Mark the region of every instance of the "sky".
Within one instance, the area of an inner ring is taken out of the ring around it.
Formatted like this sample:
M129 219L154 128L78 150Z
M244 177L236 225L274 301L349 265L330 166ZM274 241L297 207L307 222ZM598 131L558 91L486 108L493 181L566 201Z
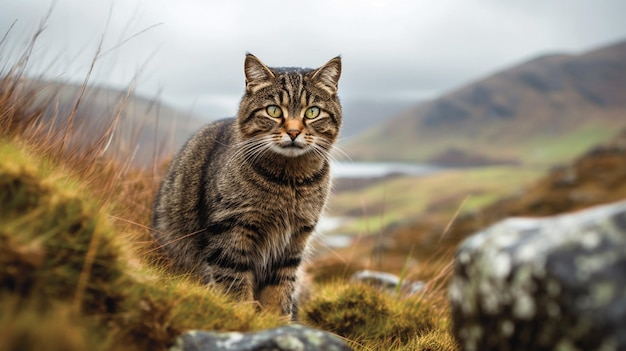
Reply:
M125 88L136 78L138 93L195 114L212 118L234 115L244 89L243 62L246 52L253 53L269 66L318 67L339 54L344 64L338 93L343 101L416 101L434 97L487 75L541 55L560 52L579 53L626 39L625 0L389 0L325 0L279 1L240 0L222 1L200 0L98 0L0 0L0 38L6 34L0 49L0 69L17 59L45 18L44 30L37 40L27 68L29 74L79 83L85 78L101 41L101 47L90 79L91 83Z

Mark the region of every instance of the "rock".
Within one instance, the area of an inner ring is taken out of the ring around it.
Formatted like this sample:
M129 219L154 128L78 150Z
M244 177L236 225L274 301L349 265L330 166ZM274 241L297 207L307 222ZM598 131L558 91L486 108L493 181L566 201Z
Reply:
M406 296L410 296L420 292L424 289L424 283L420 281L413 282L411 281L404 281L399 277L391 273L366 270L354 272L351 278L352 281L360 282L380 288L388 292L399 292Z
M454 275L449 290L455 334L463 350L582 350L626 350L626 201L574 213L546 218L510 218L472 236L462 243L457 252Z
M263 351L267 350L284 351L311 351L322 350L337 351L352 350L342 340L330 333L295 324L274 329L257 332L250 332L246 333L230 332L189 331L178 337L169 351L218 351L222 350L245 351Z

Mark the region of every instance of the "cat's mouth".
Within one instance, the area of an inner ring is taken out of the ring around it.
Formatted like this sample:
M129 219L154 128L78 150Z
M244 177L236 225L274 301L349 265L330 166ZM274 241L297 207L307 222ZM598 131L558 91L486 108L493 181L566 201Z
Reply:
M305 154L308 150L308 145L301 143L297 141L291 141L287 142L280 143L272 148L275 152L288 157L296 157Z

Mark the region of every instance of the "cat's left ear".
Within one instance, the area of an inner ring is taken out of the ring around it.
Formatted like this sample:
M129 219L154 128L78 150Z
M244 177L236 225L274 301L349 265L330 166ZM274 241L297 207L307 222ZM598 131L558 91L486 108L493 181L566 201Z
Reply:
M341 58L338 56L329 61L324 65L316 70L314 72L311 79L318 87L328 92L329 94L334 95L337 93L338 87L338 81L340 77L341 71Z
M246 91L253 93L264 87L272 84L271 81L275 76L273 72L255 56L249 53L246 56L244 64L244 71L246 83Z

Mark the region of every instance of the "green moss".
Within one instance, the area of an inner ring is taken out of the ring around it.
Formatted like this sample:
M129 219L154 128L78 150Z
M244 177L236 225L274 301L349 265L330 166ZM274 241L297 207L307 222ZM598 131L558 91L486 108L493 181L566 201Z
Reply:
M40 169L36 168L37 159L5 143L0 146L0 153L3 157L0 167L0 244L0 289L18 294L21 296L40 300L59 299L72 302L89 312L110 313L115 312L120 300L124 298L124 264L122 258L124 251L120 242L113 234L104 217L98 213L97 205L82 198L77 185L70 186L59 174L42 174Z
M443 336L448 340L452 340L447 323L448 319L447 315L437 307L436 303L425 296L417 296L405 298L383 292L371 286L341 282L336 282L320 286L313 299L302 308L302 314L305 322L315 327L333 332L351 341L356 349L368 349L372 348L384 350L398 349L415 350L429 350L425 347L414 348L415 345L422 345L434 338L429 336L433 333L437 333ZM456 346L452 343L442 341L439 346L430 348L430 350L457 350Z
M41 158L9 143L0 141L0 293L11 305L19 306L3 315L3 340L12 340L8 349L67 349L71 350L92 349L143 349L156 350L165 349L176 336L188 329L232 330L247 331L275 327L282 323L278 315L257 312L257 306L250 304L235 304L225 296L181 277L172 277L133 258L127 241L108 220L108 211L61 167L52 167ZM44 329L58 316L59 324L50 330L60 335L67 335L67 343L59 342ZM29 338L51 341L51 347L41 347L46 342L28 343ZM6 325L11 320L16 320L17 324ZM29 323L34 320L41 320L41 323Z
M92 350L97 351L110 349L110 345L96 329L93 322L73 313L70 306L57 303L53 303L45 309L22 300L13 295L3 294L0 299L0 350L7 351L41 350L58 351L73 351Z

